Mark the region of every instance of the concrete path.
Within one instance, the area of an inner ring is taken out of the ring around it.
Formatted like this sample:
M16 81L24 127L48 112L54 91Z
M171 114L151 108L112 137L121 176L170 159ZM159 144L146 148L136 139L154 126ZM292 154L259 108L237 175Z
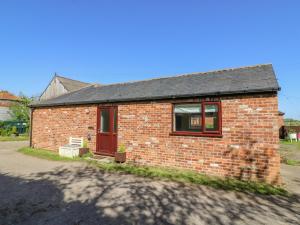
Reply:
M284 164L282 164L281 167L281 174L287 190L291 192L300 196L300 166L292 166ZM300 225L300 222L299 223Z
M290 198L271 196L263 196L218 190L204 186L188 185L171 182L166 182L136 177L131 175L122 175L106 173L80 163L71 163L55 162L33 158L16 152L18 148L28 143L0 143L0 225L16 225L20 224L29 225L56 225L131 224L245 224L299 224L300 218L300 195L294 195Z

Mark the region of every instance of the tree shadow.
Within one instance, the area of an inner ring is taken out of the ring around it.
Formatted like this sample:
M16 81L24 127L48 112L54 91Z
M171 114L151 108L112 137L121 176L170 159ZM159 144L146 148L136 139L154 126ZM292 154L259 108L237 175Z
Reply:
M222 157L230 159L228 163L229 170L226 176L230 177L231 176L241 180L249 180L256 181L265 182L277 185L277 184L281 184L280 169L280 155L274 148L266 147L256 140L258 138L252 137L254 132L250 131L238 133L236 139L243 140L243 144L238 143L238 148L232 148L230 144L224 152Z
M300 197L295 195L291 197L265 196L219 190L203 186L189 185L179 183L154 180L130 175L104 172L90 166L76 166L72 167L58 167L55 171L32 174L26 178L14 177L4 174L0 174L0 224L38 224L72 225L91 224L214 224L263 224L275 222L286 224L297 224L300 220Z

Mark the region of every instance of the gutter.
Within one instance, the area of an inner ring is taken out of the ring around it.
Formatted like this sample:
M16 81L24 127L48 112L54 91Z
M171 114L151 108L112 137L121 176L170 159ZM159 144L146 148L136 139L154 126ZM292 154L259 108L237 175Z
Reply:
M264 93L278 92L282 89L279 87L277 88L260 89L246 90L234 91L224 92L220 92L204 93L200 94L178 95L162 96L152 97L135 98L121 99L102 100L96 101L98 100L90 101L86 101L70 102L52 103L30 104L29 107L32 108L48 107L57 106L68 106L77 105L94 104L115 103L133 102L142 101L159 100L178 99L182 98L201 97L223 96L234 95L243 94Z

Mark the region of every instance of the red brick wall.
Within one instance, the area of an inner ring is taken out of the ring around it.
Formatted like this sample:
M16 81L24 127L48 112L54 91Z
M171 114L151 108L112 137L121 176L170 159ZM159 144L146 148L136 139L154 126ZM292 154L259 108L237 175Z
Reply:
M42 108L33 110L32 133L32 143L33 147L37 148L41 148L58 151L59 147L68 143L70 137L83 137L86 141L89 133L91 137L91 141L88 141L88 146L93 150L95 150L96 142L96 132L97 110L96 106L91 105L91 106L62 107Z
M222 97L222 110L223 138L210 137L171 136L172 116L172 106L171 101L124 103L118 105L118 145L125 144L129 161L143 165L155 165L188 169L219 176L234 176L241 179L264 180L271 183L280 183L280 158L278 152L279 145L278 132L278 100L276 95L270 94L259 95L227 97ZM35 147L57 150L59 146L66 143L69 136L86 136L89 131L92 135L92 141L88 144L95 151L96 106L79 106L77 107L65 107L42 109L36 109L33 114L33 143ZM89 130L88 126L93 126L94 130Z
M183 168L195 170L205 173L221 176L233 176L245 179L264 179L270 182L279 182L280 176L279 177L280 159L278 153L278 108L277 97L273 95L258 95L256 96L230 97L222 98L222 102L223 138L205 137L170 136L172 115L172 104L165 102L125 104L119 106L119 116L118 143L126 145L129 159L139 164L150 165L158 165Z
M279 128L285 125L284 120L284 115L280 114L279 113L278 118Z

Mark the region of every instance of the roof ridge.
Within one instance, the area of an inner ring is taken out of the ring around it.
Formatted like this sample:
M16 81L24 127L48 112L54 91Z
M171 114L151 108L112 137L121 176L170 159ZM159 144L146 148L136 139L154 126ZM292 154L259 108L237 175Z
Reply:
M108 84L102 87L96 84L92 84L86 87L59 97L30 105L31 107L63 105L90 104L95 104L115 102L141 101L196 97L245 94L256 93L273 93L279 91L278 83L272 65L268 64L259 64L259 65L225 69L199 73L193 73L185 74L169 77L155 78L148 80L112 84Z
M247 66L237 67L226 68L217 70L213 70L205 72L199 72L187 73L179 74L171 76L161 77L147 79L143 80L131 81L125 82L121 82L109 84L103 84L100 86L93 85L95 86L93 87L101 87L117 85L121 85L135 83L144 82L148 81L164 79L175 78L186 76L199 75L203 75L218 72L231 71L235 70L252 68L266 66L271 65L272 67L272 63L266 63L264 64L259 64Z
M86 84L91 84L86 82L81 81L66 77L59 75L56 73L55 72L55 76L61 78L69 80L78 82Z

